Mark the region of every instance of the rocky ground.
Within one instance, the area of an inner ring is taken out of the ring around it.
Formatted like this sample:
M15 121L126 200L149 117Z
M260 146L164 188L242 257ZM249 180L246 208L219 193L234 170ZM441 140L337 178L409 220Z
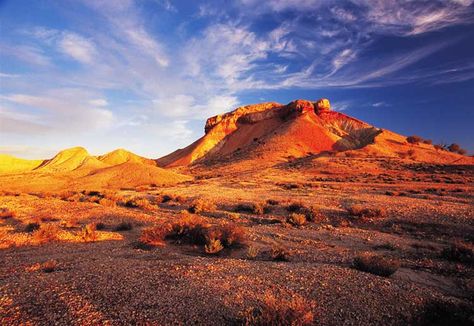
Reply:
M285 303L300 299L316 325L468 325L473 323L474 275L472 248L474 237L473 183L474 167L420 164L385 159L329 158L310 159L296 160L263 170L235 170L217 166L211 170L205 168L183 171L194 176L194 180L172 186L160 187L149 185L137 188L81 194L9 192L5 185L0 207L7 208L13 215L4 214L0 221L0 323L7 325L32 324L50 325L55 324L232 324L253 323L249 316L263 310L271 297L279 302L277 309L285 309ZM232 224L246 228L245 243L239 247L225 249L214 255L207 254L203 246L182 243L167 239L163 246L141 247L136 245L144 229L178 219L197 197L216 203L217 207L198 213L210 224ZM354 258L363 252L368 252L400 262L399 268L391 276L380 276L354 268ZM320 216L297 227L288 222L288 206L293 203L306 207L316 205ZM56 225L60 236L51 241L39 241L33 232L26 232L27 224ZM356 218L347 211L354 205L381 211L377 216ZM104 223L93 240L83 238L84 226L93 223ZM234 211L237 204L260 204L266 207L265 212ZM123 204L127 198L144 198L148 203L130 207ZM284 250L287 259L275 259L274 251ZM121 222L131 223L131 229L116 229ZM460 255L449 250L456 246L464 249ZM47 269L44 263L54 261L52 268ZM106 192L109 200L97 200Z

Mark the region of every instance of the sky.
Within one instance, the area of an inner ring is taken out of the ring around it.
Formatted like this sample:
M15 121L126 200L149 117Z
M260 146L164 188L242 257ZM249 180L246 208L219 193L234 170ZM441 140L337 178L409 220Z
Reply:
M241 105L270 101L286 103L299 98L314 100L324 97L329 98L334 109L377 126L406 135L418 135L443 144L457 143L474 154L474 0L399 0L228 0L224 1L120 0L0 0L0 152L26 158L49 158L58 151L72 146L83 146L96 156L118 148L124 148L147 157L156 158L186 146L204 134L204 123L208 117L229 111Z

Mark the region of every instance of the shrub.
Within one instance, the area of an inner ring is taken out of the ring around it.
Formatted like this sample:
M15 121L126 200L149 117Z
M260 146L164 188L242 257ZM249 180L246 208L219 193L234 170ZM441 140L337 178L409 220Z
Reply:
M83 241L90 242L96 241L98 237L96 230L96 225L93 223L89 223L82 228L80 232L80 237L81 237Z
M373 253L366 252L360 254L356 256L353 262L353 266L358 270L374 274L376 275L388 277L397 271L400 266L399 260L387 258Z
M271 199L269 199L265 202L269 205L270 205L274 206L279 204L279 201L277 200Z
M155 206L151 204L149 200L145 198L132 198L125 201L124 206L130 208L138 208L146 210L155 210L156 208Z
M128 231L133 229L133 224L130 222L123 221L117 225L114 229L116 231Z
M287 222L293 225L294 226L301 226L305 224L306 222L306 216L302 214L292 213L288 216L287 221Z
M258 308L251 309L247 311L244 317L244 325L264 326L265 325L312 325L314 322L314 316L312 310L314 305L311 304L301 297L299 296L294 296L289 300L285 298L276 298L272 295L267 293L263 301Z
M16 213L8 208L7 207L4 207L0 208L0 218L6 219L10 218L14 218L16 215Z
M205 252L208 254L216 254L223 250L224 247L223 246L220 240L215 238L208 238L205 247Z
M56 270L58 265L58 263L54 260L51 260L44 262L41 266L42 271L46 273L50 273Z
M207 230L209 227L203 218L188 213L184 213L179 220L171 224L169 228L169 232L167 233L166 238L177 240L181 242L186 242L191 244L202 245L206 244Z
M458 152L461 148L458 144L454 143L450 145L446 148L451 152Z
M272 247L270 254L271 255L271 259L275 261L286 261L286 262L290 261L291 257L291 253L289 251L282 247Z
M304 209L304 213L307 221L312 222L323 222L325 219L325 217L321 212L318 206L311 206L309 207Z
M58 227L56 225L52 224L42 224L39 229L33 232L32 236L34 241L41 243L54 241L58 240L59 233L60 231Z
M439 144L435 144L434 147L436 150L444 150L444 146Z
M253 246L249 246L247 250L247 258L250 259L256 259L259 253L259 251L257 247Z
M139 240L140 243L150 246L161 246L165 244L165 238L169 231L168 227L165 225L161 225L149 228L148 228L142 231Z
M468 152L467 151L461 148L461 150L460 148L457 152L459 153L457 154L464 155Z
M432 140L430 139L424 139L423 142L425 144L431 145L432 144Z
M237 205L236 206L234 210L234 211L239 212L245 212L259 215L264 214L264 208L262 204L260 203L253 203L247 204L241 203Z
M286 208L288 212L290 212L299 213L303 211L306 207L302 202L294 202L289 205L288 204L287 208Z
M24 231L30 233L35 231L39 229L40 228L40 224L35 222L30 222L32 223L28 223L25 227Z
M246 239L246 232L245 228L228 223L217 227L220 233L220 240L224 247L232 247L239 246L244 244Z
M216 210L216 204L210 200L208 199L202 198L198 198L193 201L188 209L189 212L192 213L198 214L202 212L211 212L215 210Z
M451 261L454 261L471 264L474 264L474 252L472 247L468 245L461 242L453 242L449 247L445 248L442 252L442 257Z
M417 144L424 140L420 137L415 135L411 136L410 136L406 138L407 142L411 144Z
M111 199L105 198L103 198L99 200L98 203L103 206L108 207L115 207L116 205L116 201L115 201Z
M96 223L96 230L102 230L106 229L106 225L104 223L100 222L98 223Z
M367 218L381 218L385 216L386 214L385 210L381 208L371 208L365 207L361 205L351 205L347 210L350 215L354 217Z

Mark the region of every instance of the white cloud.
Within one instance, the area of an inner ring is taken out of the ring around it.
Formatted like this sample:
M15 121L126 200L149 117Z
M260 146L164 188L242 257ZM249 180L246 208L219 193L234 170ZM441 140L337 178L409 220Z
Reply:
M75 33L65 32L62 36L58 44L61 51L79 62L88 64L92 62L96 54L96 50L94 44L89 40Z
M93 99L89 101L89 104L93 106L103 107L108 106L108 102L107 100L102 98L97 98L99 99Z

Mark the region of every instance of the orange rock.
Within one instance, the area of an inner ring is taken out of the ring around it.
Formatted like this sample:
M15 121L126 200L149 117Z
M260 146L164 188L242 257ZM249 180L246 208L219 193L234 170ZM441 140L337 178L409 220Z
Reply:
M317 111L326 111L331 109L329 100L325 98L324 98L317 100L316 105Z

